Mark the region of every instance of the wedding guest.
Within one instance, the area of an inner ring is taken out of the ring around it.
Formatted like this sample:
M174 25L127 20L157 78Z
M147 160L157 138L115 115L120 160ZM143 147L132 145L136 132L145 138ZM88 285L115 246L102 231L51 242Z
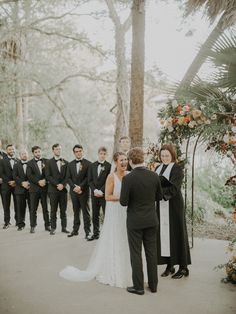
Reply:
M20 160L14 165L13 170L13 178L16 183L15 192L17 207L18 227L18 231L20 231L24 229L25 225L25 221L26 209L28 203L28 209L29 207L29 189L30 185L26 174L28 158L28 152L25 150L21 150L19 156L20 154Z
M82 208L83 219L84 223L85 239L89 238L91 222L90 221L90 216L88 202L89 194L88 175L89 169L91 162L84 158L83 157L84 152L83 151L83 147L80 145L75 145L73 148L73 152L76 158L68 164L67 175L67 181L70 186L70 193L72 201L74 216L73 231L67 236L70 237L77 236L79 231L80 223L80 214Z
M108 174L109 175L111 168L111 164L106 161L107 151L106 147L100 147L98 150L98 159L96 162L92 163L90 167L88 180L91 191L92 206L93 214L92 221L93 219L93 235L87 240L91 241L99 238L100 228L99 229L100 213L100 209L102 206L103 214L105 216L105 208L106 204L105 197L105 185Z
M3 208L4 210L4 224L3 229L5 229L9 228L10 224L10 214L11 196L12 196L14 204L14 208L16 225L16 227L18 222L17 215L17 209L16 198L14 192L16 184L13 178L13 168L15 163L17 163L17 159L15 157L15 149L13 145L9 143L6 147L6 155L3 155L3 159L0 160L0 176L2 179L2 186L1 188Z
M160 222L160 226L158 236L158 265L165 264L167 265L165 270L161 276L166 277L173 273L172 278L177 279L189 276L189 271L187 265L191 264L190 252L189 247L186 223L183 198L182 196L181 189L182 182L184 177L182 168L178 164L176 158L176 152L172 144L164 144L160 150L160 155L161 163L156 170L160 177L163 193L163 201L160 202L160 208L157 210ZM179 270L175 273L174 265L179 265Z
M31 226L30 233L35 233L35 228L37 224L37 210L39 205L39 201L41 201L42 208L43 212L44 224L46 231L51 231L50 224L48 208L47 199L47 183L45 175L45 167L48 159L42 158L42 154L41 149L39 146L32 147L33 159L30 160L27 165L27 176L30 183L30 187L29 191L30 197L30 224Z
M62 233L69 233L66 228L67 226L67 218L66 214L67 206L67 187L66 189L67 180L66 176L68 163L65 159L61 158L61 146L57 143L52 146L53 157L47 162L46 169L46 178L48 182L48 193L50 201L50 208L51 230L50 235L54 235L57 225L56 223L57 219L57 214L58 206L60 207L61 229Z

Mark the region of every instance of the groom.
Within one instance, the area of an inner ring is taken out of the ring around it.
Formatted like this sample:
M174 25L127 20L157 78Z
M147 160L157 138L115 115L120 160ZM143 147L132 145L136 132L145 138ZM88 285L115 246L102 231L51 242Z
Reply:
M127 287L128 292L140 295L144 295L144 283L142 263L142 245L143 243L147 263L148 283L150 291L154 293L157 289L158 278L157 277L157 236L158 218L157 218L155 202L162 199L162 191L160 181L157 174L148 170L144 166L144 153L142 149L137 147L130 150L128 154L128 157L130 165L134 170L124 177L123 177L121 190L120 201L121 205L127 206L127 229L130 253L132 272L133 287Z

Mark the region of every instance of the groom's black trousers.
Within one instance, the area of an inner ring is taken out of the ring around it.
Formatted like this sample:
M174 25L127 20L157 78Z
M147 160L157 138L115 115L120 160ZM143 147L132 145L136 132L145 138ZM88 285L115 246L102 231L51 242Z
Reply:
M132 275L133 285L135 289L140 290L144 290L144 280L142 258L142 242L144 247L147 265L148 283L151 290L156 290L158 281L157 274L157 226L141 229L133 229L127 228L128 235L128 239L130 251L131 264L132 270Z

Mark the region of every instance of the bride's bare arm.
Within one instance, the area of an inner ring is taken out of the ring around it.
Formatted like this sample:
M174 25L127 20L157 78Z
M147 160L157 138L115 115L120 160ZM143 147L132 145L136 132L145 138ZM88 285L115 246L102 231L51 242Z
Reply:
M114 195L113 196L114 186L114 176L111 174L109 174L106 181L105 192L105 197L106 201L119 201L119 197Z

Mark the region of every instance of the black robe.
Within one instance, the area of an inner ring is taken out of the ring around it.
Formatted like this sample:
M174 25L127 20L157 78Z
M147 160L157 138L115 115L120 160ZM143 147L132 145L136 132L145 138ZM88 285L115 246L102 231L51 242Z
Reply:
M157 237L158 265L166 264L175 265L183 265L183 266L191 264L191 260L189 246L185 214L183 197L181 191L181 187L184 175L182 168L178 164L174 164L170 172L169 181L164 177L162 175L164 166L161 172L160 177L163 193L163 198L165 201L169 201L169 212L170 234L170 257L162 257L161 254L160 229L160 227ZM158 218L160 219L160 211L158 206L157 211Z

